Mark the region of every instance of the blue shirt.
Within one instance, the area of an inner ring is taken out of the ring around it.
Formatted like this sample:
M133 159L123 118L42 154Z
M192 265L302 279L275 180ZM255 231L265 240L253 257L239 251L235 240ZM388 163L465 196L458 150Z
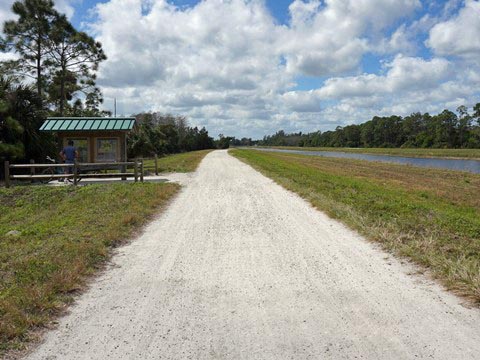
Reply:
M76 148L73 146L66 146L63 150L64 156L65 154L66 161L71 161L72 163L75 159L75 156Z

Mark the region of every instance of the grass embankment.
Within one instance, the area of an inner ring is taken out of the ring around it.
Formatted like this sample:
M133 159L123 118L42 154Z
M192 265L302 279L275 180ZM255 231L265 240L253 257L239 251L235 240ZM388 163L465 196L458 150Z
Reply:
M8 189L0 188L0 356L8 349L20 348L29 338L30 330L46 325L63 306L72 300L72 295L84 285L87 276L93 273L108 257L110 247L120 244L148 221L149 216L155 213L180 189L177 184L137 183L135 184L115 184L72 187L19 186ZM6 235L10 231L18 231L17 235Z
M158 158L158 170L160 173L171 172L191 172L195 170L205 155L213 150L198 150L200 151L195 151L171 155L166 156L164 157ZM154 159L149 159L144 161L144 169L154 173Z
M372 240L380 242L388 249L399 255L407 257L428 268L434 277L441 280L446 287L480 304L480 175L458 172L419 168L401 165L345 159L327 158L236 149L230 153L251 165L286 188L295 192L332 217L340 220Z
M410 157L433 158L451 158L480 159L480 149L447 149L413 148L364 148L322 147L299 147L277 146L273 146L270 148L293 150L320 151L346 152L349 153L361 153L375 155L385 155Z

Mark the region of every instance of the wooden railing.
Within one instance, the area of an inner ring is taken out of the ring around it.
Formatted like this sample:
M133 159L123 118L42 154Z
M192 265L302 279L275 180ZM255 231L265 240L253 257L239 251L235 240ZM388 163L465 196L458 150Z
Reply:
M63 164L52 163L50 164L39 164L35 163L25 164L10 164L7 160L5 163L5 186L10 187L12 180L48 181L56 179L69 179L73 180L73 184L77 185L80 180L86 178L114 178L119 177L125 180L129 177L133 177L135 182L139 181L144 182L144 168L143 159L134 161L126 162L83 163ZM30 169L30 174L12 174L13 169ZM66 173L60 174L57 169L64 169L69 168L73 169L73 173ZM132 167L134 172L127 172L128 167ZM38 174L35 169L43 169L42 173ZM113 170L118 170L121 172L110 172ZM100 173L97 172L103 170L106 172ZM88 171L97 171L95 174Z
M150 169L157 177L159 175L158 160L158 155L156 154L155 153L154 157L140 158L135 158L130 160L132 161L136 161L143 162L144 164L144 170L148 171L149 173ZM148 163L153 162L153 165L145 165L146 160Z

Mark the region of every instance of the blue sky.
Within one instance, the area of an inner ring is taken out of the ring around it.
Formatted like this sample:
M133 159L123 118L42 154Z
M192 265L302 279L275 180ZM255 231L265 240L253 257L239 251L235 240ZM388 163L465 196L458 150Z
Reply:
M417 111L435 113L447 108L453 110L460 105L472 106L480 100L480 3L476 0L291 0L205 0L201 1L185 0L56 0L57 9L68 14L76 27L89 33L102 43L108 58L99 69L98 82L105 96L105 108L109 109L117 97L120 112L127 115L142 111L157 111L186 115L192 125L205 126L215 135L219 133L237 136L260 137L281 129L288 131L324 131L349 124L365 122L375 115L406 115ZM0 21L11 18L8 8L14 0L4 0L0 6Z

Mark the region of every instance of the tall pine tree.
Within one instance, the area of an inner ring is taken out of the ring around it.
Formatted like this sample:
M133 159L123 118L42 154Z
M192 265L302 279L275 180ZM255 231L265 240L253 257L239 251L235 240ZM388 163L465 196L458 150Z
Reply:
M19 59L10 62L10 67L22 76L26 76L34 79L36 86L37 95L41 96L46 85L46 81L44 72L47 53L48 41L54 21L58 18L59 14L54 8L54 4L52 0L24 0L15 2L12 7L12 12L19 16L17 20L5 21L3 29L5 35L2 46L6 51L14 51L19 55Z
M86 94L93 93L97 95L98 91L95 85L96 73L100 62L106 59L101 44L85 33L76 31L64 15L60 15L55 21L48 42L48 65L53 69L56 86L56 90L50 94L53 101L58 102L58 111L60 116L64 115L67 103L71 98L71 94L77 91L82 91Z

